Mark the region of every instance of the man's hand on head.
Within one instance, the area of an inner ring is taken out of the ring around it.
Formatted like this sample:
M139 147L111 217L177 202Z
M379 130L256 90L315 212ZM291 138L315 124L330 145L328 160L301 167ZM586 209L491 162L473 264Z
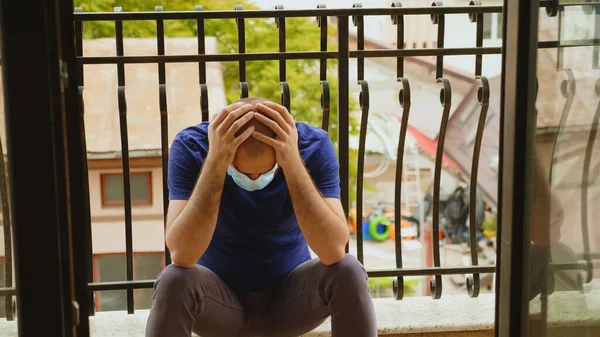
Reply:
M276 136L272 138L258 132L252 132L252 137L273 147L275 151L277 164L285 171L287 166L292 165L296 165L302 162L298 147L298 134L293 117L285 107L272 102L265 102L264 104L260 103L256 105L256 109L262 113L253 114L255 119L268 127L274 132Z
M210 124L208 129L209 145L209 149L208 158L220 164L225 168L232 163L238 148L241 144L253 134L254 130L254 126L250 126L246 130L236 137L236 133L256 115L252 110L252 105L238 102L232 104L225 108L216 115Z

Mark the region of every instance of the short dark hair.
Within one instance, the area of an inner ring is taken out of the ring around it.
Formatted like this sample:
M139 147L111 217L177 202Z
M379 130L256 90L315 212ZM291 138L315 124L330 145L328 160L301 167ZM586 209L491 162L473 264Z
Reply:
M249 126L254 126L256 131L266 135L270 137L275 137L275 133L268 127L262 123L255 119L253 119L247 123L237 132L236 136L244 132ZM247 98L243 98L235 102L240 102L246 104L250 104L254 105L262 103L270 101L264 98L254 97L249 97ZM263 114L257 111L254 112Z

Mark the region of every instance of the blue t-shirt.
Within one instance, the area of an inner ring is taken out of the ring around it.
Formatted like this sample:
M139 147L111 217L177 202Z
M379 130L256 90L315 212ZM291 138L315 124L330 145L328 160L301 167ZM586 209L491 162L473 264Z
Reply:
M279 170L269 185L261 190L249 192L241 188L227 175L224 185L215 232L208 248L198 262L218 275L235 291L239 293L261 291L274 286L281 281L296 267L310 259L308 246L296 219L284 172ZM188 200L192 193L204 160L208 152L208 121L183 130L175 138L170 150L168 173L168 186L171 200ZM304 123L296 123L299 137L298 146L302 158L316 186L323 196L329 198L340 198L339 166L333 145L326 132Z

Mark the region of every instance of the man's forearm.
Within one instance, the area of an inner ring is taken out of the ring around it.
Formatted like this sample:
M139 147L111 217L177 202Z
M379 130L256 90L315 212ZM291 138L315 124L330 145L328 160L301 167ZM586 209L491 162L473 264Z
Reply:
M310 247L319 257L324 264L331 264L339 262L345 256L344 249L345 245L348 239L348 229L345 220L333 211L320 194L313 182L301 159L297 165L290 165L285 173L296 216L301 229Z
M209 157L206 160L202 168L200 176L192 194L188 202L183 210L172 223L168 228L166 234L166 243L170 250L174 263L183 267L192 267L205 252L212 238L216 224L226 171L221 164Z

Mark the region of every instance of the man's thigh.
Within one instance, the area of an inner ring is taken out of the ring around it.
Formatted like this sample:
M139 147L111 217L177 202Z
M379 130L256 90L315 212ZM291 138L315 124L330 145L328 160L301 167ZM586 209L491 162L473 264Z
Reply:
M313 330L323 323L330 314L328 306L323 294L324 276L325 266L317 259L312 259L299 266L290 274L276 291L271 302L266 311L264 326L268 336L286 337L299 336Z

